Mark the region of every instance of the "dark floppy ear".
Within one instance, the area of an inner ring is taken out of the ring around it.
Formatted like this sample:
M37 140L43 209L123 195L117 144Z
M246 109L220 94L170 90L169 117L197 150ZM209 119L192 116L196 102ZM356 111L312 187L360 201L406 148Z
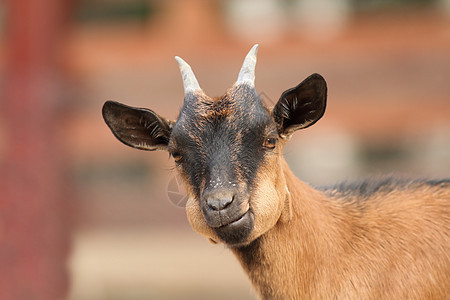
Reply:
M272 115L277 125L278 133L285 136L291 135L294 131L309 127L318 121L323 115L325 111L327 94L327 87L324 78L318 74L312 74L297 86L287 90L283 93L272 111Z
M173 123L164 119L152 111L147 109L131 107L114 101L107 101L103 106L102 113L104 120L117 139L123 143L131 147L143 150L155 150L160 149L165 150L169 141Z

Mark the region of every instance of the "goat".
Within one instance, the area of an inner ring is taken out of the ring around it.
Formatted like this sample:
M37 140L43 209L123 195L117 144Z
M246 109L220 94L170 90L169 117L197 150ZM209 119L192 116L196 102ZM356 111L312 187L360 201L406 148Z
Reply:
M254 87L257 44L246 56L236 82L222 97L210 98L201 89L190 66L179 57L175 57L179 65L185 91L184 102L176 121L170 121L147 109L130 107L110 100L104 104L102 113L106 123L117 138L126 145L143 150L165 150L170 153L184 182L189 198L186 208L187 218L193 229L213 242L226 244L238 259L262 299L450 299L450 180L400 180L391 178L338 185L330 188L315 188L299 180L290 170L282 155L284 146L294 132L311 126L323 116L326 107L327 85L322 75L313 74L296 86L285 91L272 110L264 106Z

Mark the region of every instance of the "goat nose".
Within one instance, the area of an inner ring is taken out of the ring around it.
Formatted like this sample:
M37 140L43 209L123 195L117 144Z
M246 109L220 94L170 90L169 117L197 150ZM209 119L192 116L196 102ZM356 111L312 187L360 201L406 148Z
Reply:
M233 202L234 198L234 194L232 193L214 193L210 195L209 195L206 200L208 206L212 209L218 211L226 208Z

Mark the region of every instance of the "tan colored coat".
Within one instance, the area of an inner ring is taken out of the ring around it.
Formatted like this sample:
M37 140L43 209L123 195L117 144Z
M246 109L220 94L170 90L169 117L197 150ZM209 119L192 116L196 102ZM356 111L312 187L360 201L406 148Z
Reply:
M249 246L233 250L262 298L267 299L450 299L450 187L448 183L440 186L419 185L388 191L375 193L362 200L357 199L357 195L347 195L343 198L337 193L319 191L298 180L284 163L283 168L292 200L292 219L286 223L280 221L270 230Z

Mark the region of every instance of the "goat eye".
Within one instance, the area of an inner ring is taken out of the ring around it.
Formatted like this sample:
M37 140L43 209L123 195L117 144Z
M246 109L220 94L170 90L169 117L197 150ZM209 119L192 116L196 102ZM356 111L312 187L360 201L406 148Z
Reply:
M181 153L177 152L173 152L172 154L171 152L171 155L174 159L175 163L177 164L181 163L182 157Z
M263 146L268 149L274 149L276 145L277 139L275 138L266 138L264 142Z

